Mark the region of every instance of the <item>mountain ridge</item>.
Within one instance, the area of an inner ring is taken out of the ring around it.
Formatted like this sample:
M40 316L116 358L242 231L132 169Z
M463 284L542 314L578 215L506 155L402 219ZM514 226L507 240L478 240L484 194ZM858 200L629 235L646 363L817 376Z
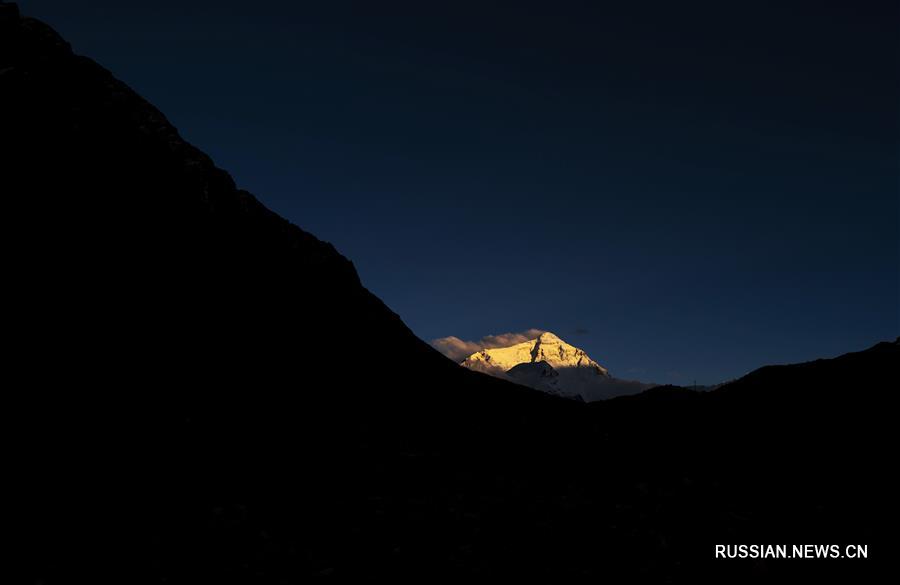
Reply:
M617 396L633 394L651 388L654 384L613 378L607 369L589 357L585 351L569 344L551 332L544 331L532 339L507 346L484 348L471 354L460 362L463 367L499 378L508 380L553 395L587 401L601 400Z

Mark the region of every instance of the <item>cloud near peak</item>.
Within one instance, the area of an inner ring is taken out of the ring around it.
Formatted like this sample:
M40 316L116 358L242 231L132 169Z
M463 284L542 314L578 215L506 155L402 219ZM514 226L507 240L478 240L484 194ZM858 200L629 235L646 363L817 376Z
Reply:
M451 336L435 339L430 344L443 354L456 362L460 362L468 356L481 350L501 347L505 347L535 339L545 331L537 329L530 329L520 332L512 332L486 336L476 341L467 341Z

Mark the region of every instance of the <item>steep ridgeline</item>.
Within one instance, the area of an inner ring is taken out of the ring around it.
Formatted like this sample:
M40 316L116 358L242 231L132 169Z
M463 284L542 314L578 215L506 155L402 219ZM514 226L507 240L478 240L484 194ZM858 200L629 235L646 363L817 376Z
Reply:
M863 564L718 562L711 557L713 542L845 542L878 544L872 521L888 507L875 486L890 485L877 476L889 461L880 413L893 412L882 403L897 385L897 343L823 362L765 370L705 395L669 388L587 405L565 400L458 367L417 339L389 309L362 287L352 265L330 246L275 215L183 139L162 114L92 60L79 56L49 27L0 2L0 185L7 256L4 285L6 477L12 490L5 522L16 549L6 551L28 583L299 583L318 575L352 579L563 580L736 583L750 576L793 573L799 583L828 576L858 583ZM383 351L362 352L350 362L339 348L376 332L380 346L404 356L402 370L385 361Z
M506 347L484 349L469 356L461 362L464 367L521 384L554 395L591 401L638 393L655 385L613 378L606 369L593 360L582 350L567 343L551 332L544 332L534 339Z
M530 430L535 416L564 416L570 407L540 393L458 368L412 334L398 317L361 285L353 265L331 246L273 213L179 134L162 113L92 60L73 53L69 44L45 23L21 16L15 4L0 3L0 192L8 256L4 281L8 376L5 411L12 419L14 473L22 490L18 506L28 518L19 536L34 582L70 582L116 574L116 581L281 582L342 565L342 572L386 572L403 565L411 572L429 563L423 550L401 563L390 551L418 529L402 503L410 486L435 495L446 485L445 502L461 493L443 457L463 458L470 478L481 477L481 457L497 456L514 436L538 459L554 445ZM350 366L335 349L377 331L381 342L408 358L402 373L388 370L378 352L356 354ZM388 513L391 529L375 530L375 512ZM349 543L356 538L374 543L369 549ZM459 437L461 419L469 430Z

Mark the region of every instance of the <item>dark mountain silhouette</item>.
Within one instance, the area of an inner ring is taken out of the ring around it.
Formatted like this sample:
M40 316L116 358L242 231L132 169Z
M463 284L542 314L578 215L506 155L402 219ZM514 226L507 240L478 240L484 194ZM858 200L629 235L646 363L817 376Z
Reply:
M898 343L883 343L863 352L808 364L765 368L711 393L666 388L594 405L563 400L460 368L417 339L391 311L361 285L352 264L332 248L268 210L178 134L161 113L91 60L79 56L48 26L0 3L0 161L7 257L5 279L7 477L14 490L5 500L16 547L10 556L24 565L25 582L296 583L310 576L566 578L733 582L759 577L828 575L859 579L875 561L715 561L715 543L861 543L875 546L886 500L879 491L887 465L884 403L897 386ZM391 372L389 385L376 381L385 364L377 354L347 364L331 351L340 341L373 332L414 360L403 378Z

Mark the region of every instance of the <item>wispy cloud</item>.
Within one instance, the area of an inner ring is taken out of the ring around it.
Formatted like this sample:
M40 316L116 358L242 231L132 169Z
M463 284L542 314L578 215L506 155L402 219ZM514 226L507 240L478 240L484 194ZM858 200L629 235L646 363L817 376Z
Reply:
M458 362L462 360L473 353L486 349L509 346L535 339L545 331L538 329L529 329L521 332L512 332L486 336L476 341L466 341L454 336L445 337L432 340L430 344L447 357Z

